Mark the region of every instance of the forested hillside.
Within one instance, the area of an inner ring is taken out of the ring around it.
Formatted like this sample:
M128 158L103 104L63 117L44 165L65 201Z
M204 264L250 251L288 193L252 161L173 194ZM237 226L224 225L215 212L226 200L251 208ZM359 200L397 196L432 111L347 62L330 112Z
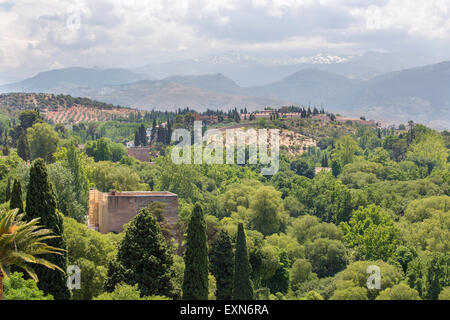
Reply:
M38 110L45 119L53 123L75 123L84 121L88 122L93 121L103 121L124 118L128 118L131 113L135 114L139 113L136 110L93 100L87 98L73 97L69 95L58 95L43 93L10 93L6 94L0 94L0 113L13 118L17 117L22 110Z
M261 165L177 165L172 162L170 136L175 128L192 129L196 113L187 109L172 113L156 112L124 122L115 121L83 123L67 126L47 124L35 111L27 111L4 128L2 135L3 156L0 160L0 219L4 219L10 209L18 208L26 213L25 217L41 216L44 224L66 240L54 244L67 251L67 265L77 265L84 271L80 289L68 292L63 285L64 277L55 277L50 287L44 282L61 271L48 269L38 270L43 279L23 294L26 298L53 299L188 299L361 300L450 300L449 266L450 258L450 133L438 132L413 122L390 129L349 121L337 121L335 116L322 111L324 120L314 118L315 112L301 110L305 116L301 118L286 118L281 110L267 119L240 119L238 109L228 113L208 111L209 116L217 116L221 121L206 128L217 127L275 128L289 132L292 138L307 137L315 141L298 152L290 152L289 146L281 147L279 172L272 176L261 176ZM87 228L88 196L89 187L103 191L171 191L179 196L179 221L175 232L182 237L180 253L177 242L170 234L158 203L142 210L121 233L104 235ZM150 147L151 163L141 162L127 156L124 142L131 140ZM368 267L379 267L381 277L380 288L367 287ZM19 291L8 283L4 295L7 300ZM31 208L39 199L48 206L39 212ZM61 260L53 259L64 271L67 266ZM15 273L16 284L20 286L22 275ZM146 139L145 128L152 128L152 134Z
M119 106L114 106L114 105L92 100L87 98L73 97L69 95L59 95L40 93L39 94L33 93L10 93L6 94L0 94L0 107L9 107L19 109L50 108L55 108L60 107L69 108L75 105L81 105L87 107L102 109L106 109L119 108Z

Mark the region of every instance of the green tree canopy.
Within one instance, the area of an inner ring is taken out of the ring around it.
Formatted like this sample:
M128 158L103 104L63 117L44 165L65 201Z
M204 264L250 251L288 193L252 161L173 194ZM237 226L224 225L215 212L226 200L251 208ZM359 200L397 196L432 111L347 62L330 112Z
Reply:
M171 300L164 296L142 296L142 294L138 288L138 285L136 284L133 286L123 283L119 283L111 293L104 293L94 298L94 300L135 300L133 301L140 300Z
M435 132L431 132L421 136L420 139L409 147L407 155L407 159L413 161L419 166L426 167L429 173L435 168L442 168L447 161L449 156L449 152L445 145L444 138L443 140L442 136Z
M238 223L238 227L236 244L235 263L234 276L233 297L232 295L233 300L253 300L254 298L253 286L250 279L251 268L248 257L246 238L244 228L242 223Z
M352 163L354 160L356 155L361 153L362 151L357 142L352 136L346 135L338 140L336 143L336 148L334 151L334 157L338 158L343 166Z
M219 234L210 251L209 255L210 269L216 280L216 300L231 300L233 287L234 255L230 235L223 229Z
M257 230L267 236L280 231L282 216L284 213L284 208L281 199L281 193L277 191L272 187L260 187L255 193L250 202L250 208L251 212L250 223L253 229Z
M24 212L24 206L22 198L22 189L20 181L16 180L14 180L13 188L11 193L10 206L11 209L18 209L19 214Z
M10 275L10 277L4 280L4 300L53 300L53 297L50 295L45 295L45 293L37 287L37 284L34 280L30 279L25 280L22 273L15 272Z
M399 269L380 260L377 261L359 261L349 264L346 269L342 271L335 276L337 283L337 288L335 295L332 299L341 300L341 298L337 299L336 295L340 295L344 294L344 298L348 294L352 296L356 294L356 296L361 298L362 293L365 292L365 297L371 300L375 299L381 291L375 289L367 289L367 281L370 275L368 272L368 266L376 266L380 268L381 279L381 290L384 290L392 287L400 282L402 278L402 274ZM347 292L339 292L342 290Z
M30 176L27 189L26 204L26 213L25 218L30 221L36 218L40 218L40 222L44 227L53 231L59 238L51 239L47 241L48 245L66 250L66 244L64 236L63 217L56 209L57 205L53 186L50 181L45 163L42 159L36 159L33 163L30 169ZM57 300L64 300L69 299L70 293L66 283L66 274L55 270L50 270L42 266L39 266L35 269L39 279L38 287L47 294L51 294ZM49 256L49 261L59 267L63 270L67 270L67 254L65 251L63 255Z
M371 205L367 208L361 208L353 212L350 222L341 224L344 232L344 239L350 246L356 250L358 257L367 260L373 260L382 259L386 261L392 256L400 242L400 232L387 212L375 205Z
M321 238L306 244L306 256L311 263L313 272L315 273L320 277L328 277L334 275L345 268L348 262L348 258L347 249L341 241Z
M298 290L300 285L305 282L311 280L315 279L318 277L312 271L312 266L308 259L297 259L293 264L290 271L290 275L292 288L294 290Z
M53 154L56 152L59 140L58 134L55 132L51 126L45 123L37 123L27 130L28 139L30 147L31 155L32 159L43 158L48 164L54 161Z
M420 296L416 290L410 288L407 284L401 283L399 284L392 287L393 288L388 288L381 292L380 293L376 299L377 300L421 300Z
M113 291L117 284L124 282L130 285L137 284L140 291L143 296L157 295L163 295L169 297L174 298L178 295L174 290L173 277L174 279L173 260L172 255L161 232L159 224L156 218L153 214L150 209L144 208L133 218L125 228L125 234L120 244L118 251L117 258L109 263L108 270L108 279L106 284L106 288L109 292Z
M202 208L197 204L194 208L189 221L187 232L185 259L185 266L183 288L183 300L208 300L208 254L206 232L206 224Z
M30 146L28 140L28 138L24 131L23 131L19 137L19 138L17 142L17 152L20 157L25 161L31 160L31 153Z

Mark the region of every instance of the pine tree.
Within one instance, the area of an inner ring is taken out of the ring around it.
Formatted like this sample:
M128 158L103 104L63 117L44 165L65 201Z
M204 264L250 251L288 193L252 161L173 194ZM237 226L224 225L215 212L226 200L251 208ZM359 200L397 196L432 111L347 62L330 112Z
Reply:
M116 259L109 264L108 273L108 279L105 287L109 292L113 291L116 285L123 281L130 285L138 284L138 288L143 296L158 295L163 295L172 298L177 298L177 294L174 290L173 280L174 276L173 259L170 249L167 245L162 233L157 219L149 208L144 208L136 215L126 228L124 237L120 245Z
M8 178L7 185L5 193L5 198L6 200L5 199L6 202L10 200L11 194L11 178Z
M233 281L234 263L233 265L234 256L230 236L225 230L222 230L210 251L209 257L210 259L210 269L216 280L216 300L231 300L232 297Z
M40 218L40 224L46 228L52 230L55 235L59 236L59 238L47 240L47 243L52 246L66 250L66 245L64 237L63 221L62 216L56 209L56 198L53 187L49 179L47 169L44 160L37 158L33 163L30 169L30 175L26 199L26 214L25 218L29 221L36 218ZM70 298L70 292L66 285L67 278L65 274L57 270L52 270L42 266L36 266L34 268L39 280L38 287L46 293L54 296L55 300L66 300ZM49 255L46 259L52 263L57 265L63 270L67 270L67 253L60 255Z
M236 244L235 261L234 281L233 296L232 295L233 300L253 300L254 296L253 287L250 279L251 267L249 262L245 234L243 224L239 223L238 227Z
M17 152L20 157L25 161L27 161L31 159L31 153L29 144L27 136L23 131L19 138L17 144Z
M14 180L13 188L12 190L10 202L10 209L19 209L19 213L23 213L24 211L24 206L22 198L22 190L20 181L16 180Z
M203 211L200 205L196 204L191 215L187 231L186 251L184 259L185 261L185 267L183 285L183 300L208 300L208 255L206 231L206 225Z

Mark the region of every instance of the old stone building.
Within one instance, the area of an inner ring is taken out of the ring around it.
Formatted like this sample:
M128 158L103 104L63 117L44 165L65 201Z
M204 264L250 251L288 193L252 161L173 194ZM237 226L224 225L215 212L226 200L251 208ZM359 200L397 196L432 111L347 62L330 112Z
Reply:
M108 193L104 193L96 190L90 190L89 199L89 227L102 233L115 232L122 232L124 224L128 223L141 209L146 207L152 202L161 202L166 204L164 216L168 223L173 226L178 222L178 195L168 192L118 192L112 191Z

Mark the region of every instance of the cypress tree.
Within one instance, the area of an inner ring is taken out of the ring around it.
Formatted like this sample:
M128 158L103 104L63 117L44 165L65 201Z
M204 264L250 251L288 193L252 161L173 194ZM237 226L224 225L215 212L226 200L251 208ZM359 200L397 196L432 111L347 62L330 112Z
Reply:
M172 126L170 121L168 121L167 124L167 129L166 144L169 145L170 145L171 141L172 131Z
M139 140L143 146L146 146L147 144L147 139L145 126L142 123L139 129Z
M134 146L137 147L139 147L141 144L139 132L136 129L135 131L134 142Z
M233 296L233 300L254 300L254 294L252 284L250 279L251 267L249 262L245 234L243 224L239 223L238 227L236 244L235 261L234 281Z
M9 151L8 138L7 131L5 131L4 141L2 150L3 156L7 156L9 155Z
M187 230L187 237L185 257L185 267L183 283L183 300L208 300L208 255L206 229L206 225L203 212L200 205L196 204L191 215Z
M166 142L165 141L165 130L163 126L161 125L160 125L157 130L157 134L156 141L162 143Z
M63 221L62 216L56 209L56 198L53 187L49 179L47 169L44 160L38 159L33 162L30 171L30 175L26 199L26 214L25 218L29 221L36 218L40 218L40 224L46 228L52 230L55 235L60 237L46 241L49 245L66 250L66 245L64 237ZM43 266L35 266L34 268L39 280L38 287L46 293L54 296L55 300L66 300L70 298L70 292L67 286L67 278L64 272L49 269ZM67 253L65 252L61 255L50 255L43 257L59 267L63 270L67 270Z
M154 142L156 134L156 119L153 119L151 134L150 141L153 142Z
M328 157L326 153L322 158L322 167L327 168L328 166Z
M8 178L7 185L5 193L5 198L6 200L5 199L6 202L10 200L11 194L11 178Z
M25 161L30 160L31 158L31 153L27 136L23 131L19 138L17 144L17 152L20 157Z
M120 245L116 259L110 262L108 269L108 278L105 288L109 291L113 291L116 285L123 281L130 285L138 284L138 288L143 296L158 295L163 295L172 298L177 298L173 283L174 274L173 263L173 257L169 248L166 243L157 220L151 209L145 207L134 217L125 230L125 235Z
M234 263L233 265L234 256L230 236L225 230L222 230L218 236L213 246L210 251L210 269L216 280L216 300L231 300L232 297L233 281Z
M86 213L89 209L89 186L88 181L85 170L83 166L82 153L76 146L75 143L71 143L67 150L67 163L70 170L73 176L73 182L77 200L83 207ZM83 220L78 222L84 222Z
M19 209L19 213L23 213L24 211L24 207L22 197L22 190L20 181L16 180L14 180L13 188L12 190L10 202L10 209Z

